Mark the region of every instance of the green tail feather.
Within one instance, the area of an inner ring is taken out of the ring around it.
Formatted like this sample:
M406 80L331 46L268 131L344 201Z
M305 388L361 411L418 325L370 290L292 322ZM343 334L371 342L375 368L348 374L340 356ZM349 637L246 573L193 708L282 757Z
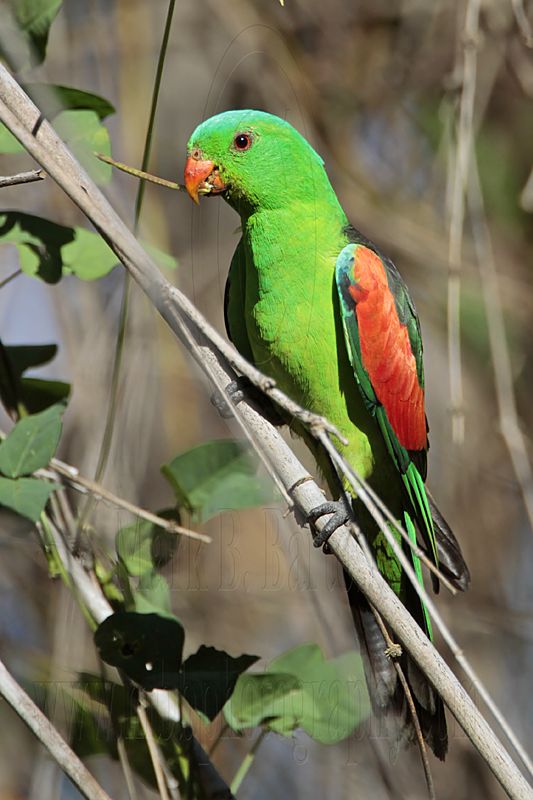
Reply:
M411 541L415 545L417 544L416 537L416 530L410 516L407 512L404 512L404 519L406 530ZM420 560L416 554L411 550L411 554L414 570L421 587L424 587L422 569ZM423 613L428 638L433 641L432 627L428 611L424 603L420 598L420 602Z

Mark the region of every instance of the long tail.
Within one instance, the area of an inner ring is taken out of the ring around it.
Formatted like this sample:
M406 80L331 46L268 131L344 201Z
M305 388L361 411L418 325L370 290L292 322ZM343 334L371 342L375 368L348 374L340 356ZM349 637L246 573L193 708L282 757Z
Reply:
M416 735L411 713L395 667L386 653L386 642L366 598L345 573L345 581L350 607L359 639L368 688L374 712L378 718L384 720L385 730L394 742L402 746L416 741ZM423 737L438 759L444 760L448 744L447 729L443 701L427 680L413 660L404 651L399 661L410 689ZM435 505L432 497L428 494L434 526L440 568L458 589L464 590L469 586L470 575L454 535ZM426 629L424 610L415 591L411 586L405 603L422 628Z

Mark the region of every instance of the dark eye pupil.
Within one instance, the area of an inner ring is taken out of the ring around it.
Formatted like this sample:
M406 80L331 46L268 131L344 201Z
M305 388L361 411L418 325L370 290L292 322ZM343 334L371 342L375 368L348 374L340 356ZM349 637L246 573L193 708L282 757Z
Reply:
M248 136L244 134L238 134L235 138L235 145L237 148L242 150L248 148L250 144L250 140Z

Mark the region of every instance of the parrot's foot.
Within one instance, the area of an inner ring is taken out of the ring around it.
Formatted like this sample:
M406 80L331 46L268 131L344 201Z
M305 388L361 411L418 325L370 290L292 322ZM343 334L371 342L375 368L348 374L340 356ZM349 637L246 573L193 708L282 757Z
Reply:
M352 516L351 510L343 500L337 501L328 501L323 503L311 510L307 516L307 521L316 531L316 521L321 517L327 515L331 515L331 517L324 526L321 531L317 531L313 541L315 547L327 546L327 541L336 530L347 522Z
M385 649L385 654L388 658L393 659L399 659L402 654L402 648L400 644L396 643L393 643Z
M230 419L233 415L227 399L221 392L217 390L212 395L210 399L211 403L217 410L221 417L225 419ZM230 402L236 405L244 399L245 395L237 380L229 382L225 390Z
M275 426L279 426L285 424L272 402L245 376L241 376L235 380L230 382L226 387L225 392L232 404L236 406L245 399L250 399L254 404L258 406L264 417ZM223 418L227 419L233 416L232 412L228 404L228 400L217 391L211 396L211 402Z

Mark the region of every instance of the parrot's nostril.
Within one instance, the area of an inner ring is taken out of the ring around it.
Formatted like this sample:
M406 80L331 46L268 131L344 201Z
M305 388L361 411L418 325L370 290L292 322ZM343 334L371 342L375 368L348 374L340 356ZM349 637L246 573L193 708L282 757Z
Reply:
M191 157L195 160L201 160L202 158L202 152L199 148L195 148L191 153Z

